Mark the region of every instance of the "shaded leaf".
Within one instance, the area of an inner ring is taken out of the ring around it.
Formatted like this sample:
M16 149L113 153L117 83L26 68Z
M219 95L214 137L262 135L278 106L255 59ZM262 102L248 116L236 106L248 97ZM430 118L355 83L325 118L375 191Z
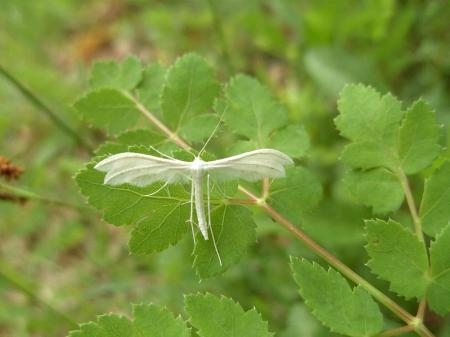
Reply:
M162 115L160 103L160 99L165 81L166 77L167 69L162 65L158 63L149 66L144 70L143 74L143 78L137 89L140 102L152 113L159 118L162 118Z
M211 294L203 294L189 295L185 297L185 308L190 317L191 324L197 329L200 337L271 337L274 335L268 331L268 324L264 321L259 313L254 309L245 312L240 305L229 298L223 297L219 298Z
M107 88L115 88L125 90L130 90L136 87L142 78L142 66L138 58L129 55L121 64L113 61L97 61L92 67L89 81L92 89Z
M416 173L430 165L434 158L438 155L440 148L438 141L440 130L439 126L436 124L435 115L431 107L423 101L419 100L413 104L407 112L400 129L399 138L399 154L403 170L407 174L411 174Z
M367 243L366 248L371 259L368 264L372 271L381 278L390 282L390 289L400 295L408 299L415 297L420 300L425 294L428 284L427 274L428 272L428 259L424 244L418 238L415 234L400 224L392 220L386 222L382 220L369 220L366 223Z
M189 53L178 59L168 72L166 82L163 89L161 100L161 104L165 120L172 129L176 130L195 115L206 113L212 106L215 98L219 91L219 86L214 78L214 73L212 69L203 58L193 53Z
M318 179L313 173L306 169L301 167L287 168L287 177L282 179L277 179L272 182L268 202L282 214L295 224L299 224L304 213L309 211L318 204L319 201L322 197L322 187Z
M359 286L352 289L342 275L331 268L327 271L317 264L295 258L291 258L291 266L294 278L300 288L300 294L304 299L306 304L312 311L313 315L317 318L332 331L346 335L358 337L365 336L372 336L380 331L383 326L383 317L377 305L371 297L364 289Z
M268 144L270 148L273 148L283 152L293 158L299 158L303 157L309 148L309 139L308 135L303 127L295 125L290 125L284 129L280 130L273 135L270 140L269 144Z
M255 223L253 222L251 212L243 206L238 206L234 205L230 206L223 205L219 207L212 205L211 219L214 236L223 265L221 266L216 252L214 248L212 235L208 241L204 240L198 233L197 238L197 243L194 250L194 254L195 258L194 263L198 275L202 278L210 277L218 274L224 271L237 262L245 253L248 247L256 241Z
M344 178L344 182L352 195L360 202L365 205L373 208L373 212L383 214L397 210L401 205L404 199L404 195L402 187L396 176L387 170L382 168L377 168L366 172L354 171L348 172Z
M81 115L83 119L93 126L100 128L105 128L109 134L117 134L135 125L137 122L141 114L134 101L121 92L115 89L100 89L95 91L90 92L75 102L74 106Z
M284 107L275 101L269 89L260 84L257 80L245 75L238 75L231 79L225 90L227 106L224 113L224 119L233 132L251 139L255 140L259 147L266 146L269 136L271 132L283 126L287 123L287 112Z
M443 316L450 312L450 256L449 252L450 246L450 225L447 225L436 238L436 240L431 243L430 251L431 265L431 284L428 293L429 306L433 310Z
M420 216L424 231L429 235L434 236L438 233L449 223L450 217L450 162L446 161L439 169L434 172L432 176L427 179L426 178L424 191L420 208Z

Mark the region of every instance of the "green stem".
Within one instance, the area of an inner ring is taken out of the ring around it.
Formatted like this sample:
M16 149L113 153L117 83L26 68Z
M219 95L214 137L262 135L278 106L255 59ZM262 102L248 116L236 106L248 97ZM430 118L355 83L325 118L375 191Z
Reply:
M84 209L88 208L86 206L80 205L46 197L24 189L12 186L2 182L0 182L0 188L6 191L13 193L13 195L20 198L24 198L26 200L34 200L46 203L53 204L61 206L71 208Z
M218 39L221 47L221 51L224 62L226 65L229 73L234 72L234 68L232 64L228 44L226 40L225 35L223 28L223 24L215 2L215 0L207 0L213 19L213 25Z
M2 278L19 291L23 293L35 302L46 308L55 316L63 320L69 325L72 330L78 327L77 323L68 316L63 313L44 300L39 297L33 290L32 286L26 281L15 271L4 261L0 260L0 278Z
M3 67L4 66L0 65L0 74L5 78L17 89L40 111L43 113L59 128L76 142L90 152L92 152L92 148L83 138L79 136L77 132L73 129L66 123L53 111L40 99L23 84Z
M416 234L421 241L425 243L424 238L421 221L419 216L408 180L403 170L400 169L397 171L397 175L403 189L409 210L414 223L415 229Z
M238 189L249 198L252 203L263 209L269 215L278 223L284 227L298 238L314 252L325 260L332 266L343 274L348 278L368 291L370 294L402 320L422 337L435 337L420 320L409 313L363 278L356 273L341 261L313 240L265 202L265 200L259 198L239 184ZM187 151L191 150L191 146L176 134L169 129L141 104L134 99L140 111L173 142Z
M409 326L403 326L401 327L388 330L378 335L378 337L388 337L397 336L411 331L414 330L413 327Z

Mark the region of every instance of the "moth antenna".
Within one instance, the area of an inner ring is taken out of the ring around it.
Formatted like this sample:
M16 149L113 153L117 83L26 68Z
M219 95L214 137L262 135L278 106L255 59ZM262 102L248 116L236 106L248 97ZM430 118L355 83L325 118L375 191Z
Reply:
M162 186L155 191L151 192L153 193L147 194L145 195L146 197L151 196L155 194L156 194L162 190L166 187L168 186L168 182L165 182Z
M194 194L194 183L192 180L191 186L191 190L190 209L190 216L189 220L191 228L194 245L194 246L196 245L196 241L194 229L193 220L193 212Z
M149 146L150 148L162 156L169 159L174 160L179 160L168 155L163 153L155 148L156 147L150 146Z
M222 114L221 115L218 122L213 130L211 134L208 138L199 152L197 157L201 157L200 156L206 148L206 147L214 136L218 129L223 119L223 115L225 114L227 107L226 108Z
M213 244L215 251L219 261L220 266L223 266L222 261L218 250L211 223L211 216L210 197L210 174L207 174L207 200L208 220L208 226L210 230Z

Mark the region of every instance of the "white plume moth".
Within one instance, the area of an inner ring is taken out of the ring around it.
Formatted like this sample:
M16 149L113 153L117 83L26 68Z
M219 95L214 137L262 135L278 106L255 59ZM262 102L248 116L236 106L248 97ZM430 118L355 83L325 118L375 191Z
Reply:
M143 187L158 182L164 182L163 186L153 193L158 192L169 184L182 183L191 183L191 203L190 221L193 233L193 209L195 204L196 215L199 229L205 241L209 239L208 230L211 231L213 242L220 264L222 264L211 227L210 196L210 178L222 181L241 179L252 182L266 178L280 178L285 176L285 166L294 164L293 160L285 154L277 150L271 149L260 149L221 159L210 161L203 161L198 154L192 162L179 160L171 157L163 158L140 153L126 152L113 155L101 161L94 168L107 173L104 178L104 184L111 185L118 185L127 183L131 185ZM206 218L203 194L203 184L206 176L207 187L207 216Z

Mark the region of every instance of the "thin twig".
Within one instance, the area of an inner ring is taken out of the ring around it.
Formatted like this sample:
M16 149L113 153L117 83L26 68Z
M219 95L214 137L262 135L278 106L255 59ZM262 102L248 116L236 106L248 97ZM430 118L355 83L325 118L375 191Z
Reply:
M2 75L32 103L37 109L43 113L59 128L76 142L90 152L93 151L92 147L80 136L77 131L73 129L65 122L51 109L39 98L30 90L9 72L0 64L0 74Z

